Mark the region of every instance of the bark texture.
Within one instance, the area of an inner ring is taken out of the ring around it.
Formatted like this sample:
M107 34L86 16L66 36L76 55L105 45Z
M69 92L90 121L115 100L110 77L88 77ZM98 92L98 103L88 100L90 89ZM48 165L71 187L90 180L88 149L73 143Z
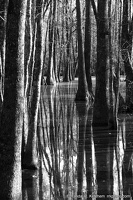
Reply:
M37 129L38 115L38 111L40 99L41 85L42 72L43 62L43 40L44 42L43 33L43 7L44 1L38 0L37 3L37 7L36 14L40 13L37 18L37 34L36 45L35 60L35 64L33 77L33 81L32 96L31 101L30 112L29 117L30 115L29 124L29 130L27 143L26 150L24 157L23 164L23 168L33 169L33 170L38 168L38 164L37 145Z
M89 97L88 89L87 84L85 68L84 60L83 55L82 39L81 22L81 17L80 4L80 0L76 0L76 5L77 21L77 29L78 45L78 89L76 95L76 99L74 100L79 101L87 101Z
M5 80L4 95L4 99L2 111L0 129L0 178L0 199L4 199L9 200L11 199L16 200L21 199L21 143L22 133L23 115L24 87L24 47L25 25L25 20L26 12L27 0L15 1L17 0L9 0L7 19L7 40L6 51L5 74Z
M97 31L97 57L96 76L96 84L95 97L93 113L93 125L96 126L107 126L108 124L108 114L107 95L106 93L107 87L107 63L108 54L107 56L108 50L107 42L108 36L107 21L107 0L99 0L98 3L98 12Z

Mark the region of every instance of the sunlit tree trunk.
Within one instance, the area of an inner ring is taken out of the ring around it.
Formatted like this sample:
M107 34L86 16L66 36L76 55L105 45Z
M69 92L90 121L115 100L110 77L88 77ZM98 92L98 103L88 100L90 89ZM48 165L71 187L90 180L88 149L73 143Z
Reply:
M54 21L55 23L56 4L56 0L52 0L54 1L51 1L50 6L50 12L49 27L49 42L48 40L49 44L49 53L48 68L46 81L47 85L54 85L56 81L55 80L55 75L53 61L54 44L53 40L54 38L54 29L55 24Z
M35 59L35 63L33 75L33 82L32 93L30 110L29 117L29 129L27 142L26 149L23 162L23 167L25 168L36 169L38 168L38 164L37 145L37 129L38 113L38 109L40 100L41 84L42 73L43 61L43 40L44 42L43 33L43 9L44 1L38 0L36 6L36 12L37 14L40 13L40 15L37 15L37 33L36 46Z
M119 92L118 90L117 92L117 89L114 90L116 91L115 96L116 98L114 98L113 82L114 83L117 82L117 80L114 82L113 80L113 76L116 79L117 74L115 77L112 75L114 74L113 69L114 65L113 67L113 52L112 43L113 41L112 36L116 37L114 36L116 35L112 35L112 27L113 29L112 22L112 0L109 0L108 6L108 10L109 26L109 42L108 40L109 46L109 50L108 48L109 56L109 65L108 69L109 73L109 128L112 129L116 129L117 127L116 119L117 115L117 112L115 108L115 105L118 105L117 102L117 96ZM115 66L115 71L117 71L118 66ZM115 83L115 85L115 89L117 86Z
M129 1L123 0L123 13L122 26L121 43L122 54L122 58L124 62L124 66L126 77L126 102L127 110L129 113L132 109L133 112L133 102L132 104L133 98L132 86L133 78L133 72L131 64L131 58L132 40L132 32L129 32Z
M81 17L80 4L80 0L76 0L76 6L77 22L77 29L78 45L78 89L77 91L75 100L78 101L87 101L89 98L89 94L87 84L85 69L85 66L83 54L83 49L82 44L83 46L82 39L81 22Z
M96 126L107 126L108 124L108 113L107 96L106 92L107 88L107 61L108 55L107 41L108 37L107 22L107 0L99 0L98 3L98 12L97 31L97 57L96 76L96 83L95 98L93 112L93 125Z
M66 35L65 34L66 42L66 50L65 57L65 61L64 66L65 64L64 74L63 81L65 82L69 82L70 80L70 37L69 39L70 35L69 20L70 15L69 11L70 13L69 8L69 4L68 0L66 0L65 3L65 21Z
M3 52L3 48L4 36L4 32L5 26L4 28L5 24L4 21L5 21L4 17L5 5L5 0L1 0L0 16L0 56L2 56Z
M9 0L8 10L7 15L6 38L6 51L5 74L4 98L1 118L0 131L0 156L1 160L0 165L0 183L1 187L0 192L0 199L12 200L12 199L16 200L21 199L21 146L23 118L24 100L24 48L25 26L26 12L27 2L26 0L20 1L13 0Z
M2 0L1 2L0 17L0 107L3 101L4 87L4 83L5 67L5 56L6 40L6 28L7 14L7 10L8 0L4 1L6 0Z
M32 4L32 0L29 0L27 3L27 14L26 18L27 20L27 24L25 38L25 67L26 65L25 69L24 84L24 111L23 128L22 145L22 159L23 161L23 157L26 145L28 134L29 127L28 124L29 119L28 112L28 105L29 95L28 93L29 81L32 75L32 72L30 75L29 70L30 66L32 57L33 41L32 17L32 10L31 8Z

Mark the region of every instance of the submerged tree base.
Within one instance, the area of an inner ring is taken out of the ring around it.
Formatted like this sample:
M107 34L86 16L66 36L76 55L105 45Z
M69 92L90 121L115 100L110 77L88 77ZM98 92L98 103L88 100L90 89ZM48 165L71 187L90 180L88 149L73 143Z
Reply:
M48 77L46 79L46 84L49 85L55 85L56 83L57 82L53 79Z
M28 163L30 164L22 164L22 170L25 169L34 170L38 170L39 167L38 164L32 163Z
M25 155L22 161L22 169L37 170L38 170L39 166L38 158L36 157L37 158L32 158L32 156L27 153L26 154L28 155Z
M92 125L94 127L108 127L108 116L102 115L102 114L101 112L100 116L97 116L93 114L93 118ZM93 110L93 112L94 112L94 111Z
M87 92L79 92L77 91L75 99L75 101L90 101L91 97L89 93L90 92L85 91Z
M99 121L95 122L92 122L92 126L97 128L100 127L98 128L102 127L106 127L104 128L108 129L108 122L104 122Z

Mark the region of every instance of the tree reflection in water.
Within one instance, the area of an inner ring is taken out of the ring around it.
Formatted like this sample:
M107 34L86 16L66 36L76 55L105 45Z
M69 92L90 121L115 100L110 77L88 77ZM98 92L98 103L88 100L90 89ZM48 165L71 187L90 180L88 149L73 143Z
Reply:
M132 140L132 133L133 127L131 124L132 116L130 116L130 123L127 119L127 116L119 116L117 127L117 131L106 130L98 128L94 128L91 126L92 118L92 107L80 102L76 103L74 101L77 85L74 83L67 84L63 83L56 86L50 86L43 88L41 99L39 112L38 133L38 153L40 162L40 166L38 174L33 174L30 172L24 172L23 185L23 200L37 199L42 200L48 199L53 200L76 200L82 199L86 200L91 199L95 200L99 197L102 199L124 199L124 195L130 199L128 195L133 195L132 173L133 163L133 158L132 149L133 145Z

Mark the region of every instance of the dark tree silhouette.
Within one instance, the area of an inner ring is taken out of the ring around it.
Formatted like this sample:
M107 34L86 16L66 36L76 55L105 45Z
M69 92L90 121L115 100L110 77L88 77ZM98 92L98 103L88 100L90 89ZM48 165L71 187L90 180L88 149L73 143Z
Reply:
M106 91L107 93L107 61L108 47L107 49L108 39L107 20L107 0L99 0L98 3L98 11L97 30L97 57L96 76L96 85L95 96L93 114L93 125L96 126L107 126L108 124L108 113L107 96Z
M16 200L17 199L21 199L21 146L22 130L23 120L24 98L24 54L25 22L26 14L27 0L16 1L14 0L13 1L9 0L9 4L7 14L6 39L6 51L5 74L4 98L1 116L0 133L0 183L1 187L0 192L0 199L5 199L9 200L12 199ZM10 5L13 5L12 11Z
M76 0L76 4L77 20L77 28L78 44L78 89L76 95L76 99L74 100L79 101L84 101L88 100L89 96L89 94L87 84L85 68L84 60L83 55L82 39L81 24L81 19L80 4L80 0Z

